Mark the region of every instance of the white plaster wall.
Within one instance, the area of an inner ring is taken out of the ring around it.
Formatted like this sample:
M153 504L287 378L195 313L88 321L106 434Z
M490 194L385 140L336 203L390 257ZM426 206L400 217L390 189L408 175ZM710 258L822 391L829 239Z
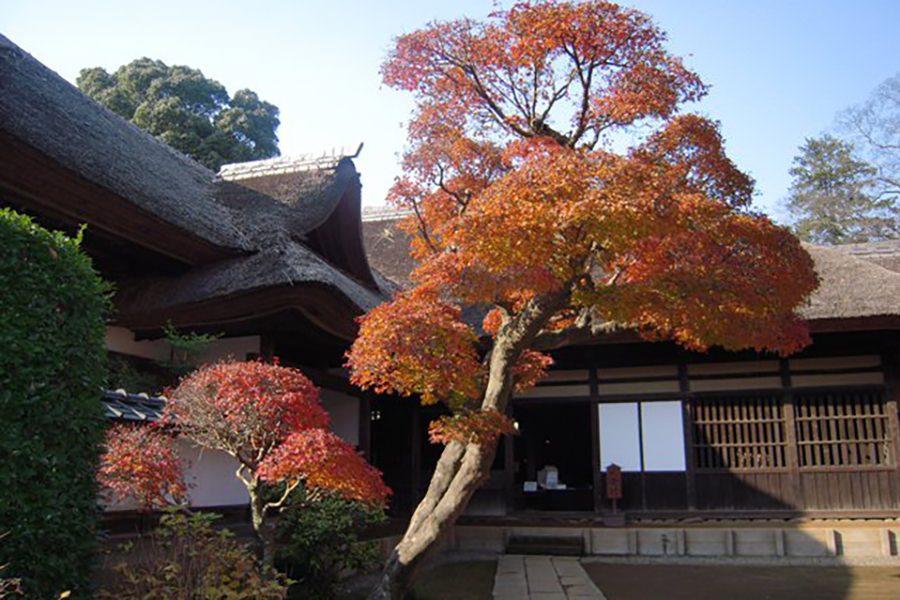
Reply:
M178 439L178 445L183 464L184 477L188 487L188 497L191 506L200 507L245 505L250 501L246 489L235 474L238 464L232 457L220 451L204 449L185 439Z
M135 341L133 332L125 328L112 326L108 326L106 330L105 343L107 350L129 355L155 360L164 360L169 358L170 352L170 346L164 339ZM260 353L260 336L245 336L241 337L224 338L217 340L200 356L200 363L213 362L227 358L233 358L237 360L245 360L248 353Z
M239 361L246 360L248 353L260 354L260 336L246 336L242 337L222 338L213 343L200 357L200 363L209 363L228 358L232 358Z
M169 357L169 346L163 339L153 340L135 341L133 332L123 327L106 326L105 344L107 350L129 355L155 360L162 360Z
M359 445L359 399L343 393L325 389L320 389L320 396L322 404L331 417L331 429L344 440L353 445Z

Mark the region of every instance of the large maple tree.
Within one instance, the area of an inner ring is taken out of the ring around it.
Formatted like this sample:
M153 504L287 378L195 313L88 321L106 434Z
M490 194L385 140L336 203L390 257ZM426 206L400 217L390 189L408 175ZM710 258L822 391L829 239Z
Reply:
M409 127L409 146L390 200L413 213L407 224L418 266L411 275L413 286L364 316L348 360L354 383L381 392L420 396L423 403L444 402L453 414L431 425L432 440L446 444L428 488L370 598L402 598L424 553L459 516L474 492L488 476L499 435L512 429L506 411L513 390L535 384L550 361L542 351L584 341L613 328L628 328L651 340L672 339L695 351L714 345L789 353L809 343L808 331L793 311L818 284L810 257L787 231L749 208L754 183L726 157L717 124L697 115L680 113L680 106L707 93L701 79L664 48L665 36L645 14L603 1L582 2L522 2L481 22L466 19L437 23L398 38L383 67L384 83L412 93L417 105ZM462 305L480 305L488 310L480 332L460 320Z

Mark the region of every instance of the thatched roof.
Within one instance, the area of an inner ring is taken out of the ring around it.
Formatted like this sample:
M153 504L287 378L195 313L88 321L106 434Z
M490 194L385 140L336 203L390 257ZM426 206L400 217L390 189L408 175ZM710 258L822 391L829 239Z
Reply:
M813 258L820 281L820 286L812 296L808 306L800 310L801 315L808 320L829 319L844 319L900 315L900 274L847 252L843 246L828 247L805 244L805 248Z
M385 300L384 296L365 287L329 264L305 246L291 240L283 240L249 256L230 259L192 270L178 278L160 278L121 282L116 300L121 312L118 320L127 322L138 315L162 312L181 306L227 296L261 291L280 286L295 286L299 288L306 284L322 284L332 287L362 311L367 311Z
M299 291L304 285L329 289L334 297L327 302L350 306L338 319L352 324L352 317L384 300L391 285L369 269L362 246L359 210L360 178L351 159L343 155L272 159L224 166L217 175L97 104L4 37L0 36L0 161L14 160L25 151L34 165L29 172L18 175L14 167L0 169L0 188L21 192L22 204L37 214L65 215L126 244L139 244L152 249L185 239L202 240L199 245L186 242L176 257L191 266L176 277L133 272L118 282L117 321L127 323L151 314L160 319L166 310L285 286ZM57 186L63 194L32 184L49 171L59 172ZM66 193L86 181L77 198L66 198ZM184 238L171 238L171 231L185 231ZM90 204L90 211L68 209Z
M410 236L398 226L398 222L409 214L385 207L367 208L362 211L362 231L363 239L370 264L381 273L401 287L409 284L409 276L415 265L409 251Z
M891 271L900 272L900 240L883 240L883 241L849 244L845 244L834 246L835 249L849 255L857 257L879 265Z
M215 174L96 103L6 38L0 35L0 133L11 137L42 153L63 167L131 202L137 207L151 213L172 227L181 228L219 247L246 249L235 234L231 213L214 200L211 187Z
M267 202L262 210L255 210L256 214L286 215L283 224L295 235L303 235L323 224L334 211L348 187L359 180L351 159L338 155L319 156L282 157L251 162L224 165L218 173L221 179L232 184L230 189L249 189L257 192L257 198L275 199L283 210L276 210ZM251 211L259 207L259 199L255 199L245 207ZM224 187L217 194L218 198L225 191Z

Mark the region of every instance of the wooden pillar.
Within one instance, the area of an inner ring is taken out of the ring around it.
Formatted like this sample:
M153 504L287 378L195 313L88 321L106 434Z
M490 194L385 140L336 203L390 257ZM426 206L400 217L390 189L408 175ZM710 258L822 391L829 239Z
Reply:
M780 369L782 388L782 403L785 439L786 444L785 451L785 459L788 472L787 495L792 508L801 510L805 508L800 481L799 464L798 460L799 452L796 435L795 412L789 361L783 357L780 361Z
M514 454L514 437L511 435L505 435L502 439L501 445L497 452L504 452L504 497L506 508L506 513L508 514L516 509L515 459ZM511 404L508 412L510 417L514 416Z
M592 455L591 459L592 471L593 501L593 509L595 513L603 512L604 502L603 480L601 472L602 465L600 459L599 401L596 356L594 348L588 347L588 363L590 404L591 448Z
M686 486L686 505L689 510L696 510L696 487L693 432L693 408L691 402L688 370L683 354L679 352L677 362L682 410Z
M882 360L887 390L885 401L885 410L887 418L888 431L892 441L893 463L895 468L896 496L900 500L900 413L898 407L900 396L900 358L897 346L890 345L882 355ZM892 508L900 508L899 504Z
M359 423L358 430L359 449L367 460L371 462L371 394L365 391L362 395L358 396L358 419Z
M262 359L269 362L276 354L276 350L274 336L268 333L260 334L260 350L259 354Z
M410 465L411 473L410 482L411 512L418 505L422 497L421 488L421 457L422 451L421 412L421 405L417 400L413 399L410 414Z

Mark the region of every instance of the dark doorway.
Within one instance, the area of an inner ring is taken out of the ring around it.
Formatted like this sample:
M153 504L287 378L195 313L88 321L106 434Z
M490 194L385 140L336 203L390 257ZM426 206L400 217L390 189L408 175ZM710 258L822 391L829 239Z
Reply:
M519 427L520 435L515 438L514 446L515 476L518 502L516 507L521 510L550 510L593 511L592 466L592 451L589 403L568 403L552 402L538 405L522 405L514 407L514 415ZM541 470L556 466L559 485L556 490L540 485L534 489Z

